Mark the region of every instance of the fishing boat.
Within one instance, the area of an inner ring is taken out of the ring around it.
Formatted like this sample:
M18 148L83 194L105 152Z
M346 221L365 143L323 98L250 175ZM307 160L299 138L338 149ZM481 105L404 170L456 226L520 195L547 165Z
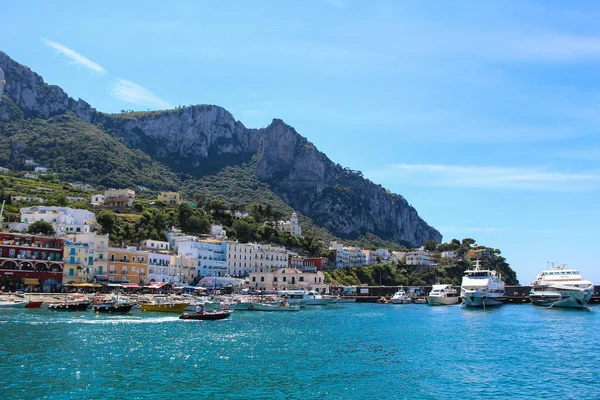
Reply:
M48 305L48 310L59 311L83 311L87 310L91 303L88 301L66 301L59 303L52 303Z
M529 296L534 305L550 307L577 308L584 308L590 300L594 292L594 284L590 281L583 279L579 271L572 269L567 269L565 264L549 263L549 269L542 271L533 283Z
M474 270L466 270L462 280L461 289L461 297L463 300L463 304L467 307L483 308L493 306L502 306L505 300L505 287L500 275L497 271L479 269L479 260L476 260L476 266Z
M35 301L29 300L27 306L26 304L25 308L41 308L43 301Z
M431 291L427 297L427 303L434 306L437 305L449 305L458 304L460 299L458 291L450 284L438 284L433 286Z
M179 319L190 320L218 320L228 318L235 310L222 310L220 311L205 312L195 313L185 313L180 316Z
M134 304L120 303L115 302L113 303L106 303L93 306L94 310L99 313L129 313Z
M405 304L410 303L413 301L412 300L402 288L397 291L394 294L391 298L391 303L396 304Z

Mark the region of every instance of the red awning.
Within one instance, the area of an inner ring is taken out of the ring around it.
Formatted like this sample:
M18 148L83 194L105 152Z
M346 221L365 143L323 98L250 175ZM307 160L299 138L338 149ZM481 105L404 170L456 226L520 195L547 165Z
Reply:
M168 284L165 282L160 282L158 283L152 283L149 285L144 287L152 289L157 289L162 287Z
M130 288L135 289L133 288L138 288L142 287L137 284L124 284L123 283L122 288L128 288L126 289Z

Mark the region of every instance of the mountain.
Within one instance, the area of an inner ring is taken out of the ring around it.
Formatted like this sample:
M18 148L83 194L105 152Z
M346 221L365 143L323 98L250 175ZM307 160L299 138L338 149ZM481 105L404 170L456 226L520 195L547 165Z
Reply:
M178 188L193 196L192 188L208 187L202 183L209 181L226 169L237 168L266 193L296 210L316 225L327 229L335 236L349 240L371 236L412 247L423 245L428 240L441 241L441 234L419 217L417 212L402 196L392 193L364 178L360 172L347 169L332 161L292 127L277 119L264 129L248 129L221 106L201 105L161 111L106 114L97 111L84 101L72 99L59 87L46 84L42 77L0 52L0 67L4 70L7 82L0 106L0 142L5 150L0 152L0 163L18 163L24 156L40 160L60 174L75 174L81 180L107 186L131 186L135 183L157 190ZM70 160L65 148L76 156ZM35 132L32 138L27 132Z

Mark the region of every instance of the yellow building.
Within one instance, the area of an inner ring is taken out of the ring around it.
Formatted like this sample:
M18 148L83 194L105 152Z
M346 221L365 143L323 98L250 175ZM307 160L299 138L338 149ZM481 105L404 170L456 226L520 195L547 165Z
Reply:
M147 283L148 256L149 252L138 251L134 246L126 249L114 248L108 248L107 253L108 257L107 261L108 267L107 273L109 281L124 282L128 282L138 284L143 284Z
M91 280L93 272L93 262L94 264L93 249L87 244L78 243L74 244L69 244L65 245L63 255L64 264L63 275L63 284L87 282Z
M161 192L158 196L157 200L169 205L179 205L181 202L181 198L179 193L177 192Z

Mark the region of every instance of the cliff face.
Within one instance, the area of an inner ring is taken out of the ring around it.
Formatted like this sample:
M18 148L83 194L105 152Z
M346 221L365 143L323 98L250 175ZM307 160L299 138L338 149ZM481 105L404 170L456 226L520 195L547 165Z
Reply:
M0 120L37 117L42 118L47 118L70 111L74 112L77 116L87 122L91 121L95 112L88 103L80 99L76 101L68 96L60 87L46 84L41 76L33 72L29 68L18 63L4 53L0 51L0 68L4 71L6 82L4 96L8 98L13 102L4 101L0 102Z
M0 66L5 72L7 83L0 107L0 120L15 120L31 118L47 118L70 111L86 122L93 123L131 148L138 149L174 169L199 177L210 169L243 162L254 156L256 163L255 175L262 181L269 184L272 190L289 205L338 236L352 238L368 233L411 246L419 246L431 239L441 242L441 234L422 220L405 199L363 178L360 172L350 171L334 163L291 127L277 119L264 129L248 129L223 108L217 106L203 105L164 111L116 114L110 115L97 112L82 100L71 99L60 87L47 85L40 76L0 52Z

